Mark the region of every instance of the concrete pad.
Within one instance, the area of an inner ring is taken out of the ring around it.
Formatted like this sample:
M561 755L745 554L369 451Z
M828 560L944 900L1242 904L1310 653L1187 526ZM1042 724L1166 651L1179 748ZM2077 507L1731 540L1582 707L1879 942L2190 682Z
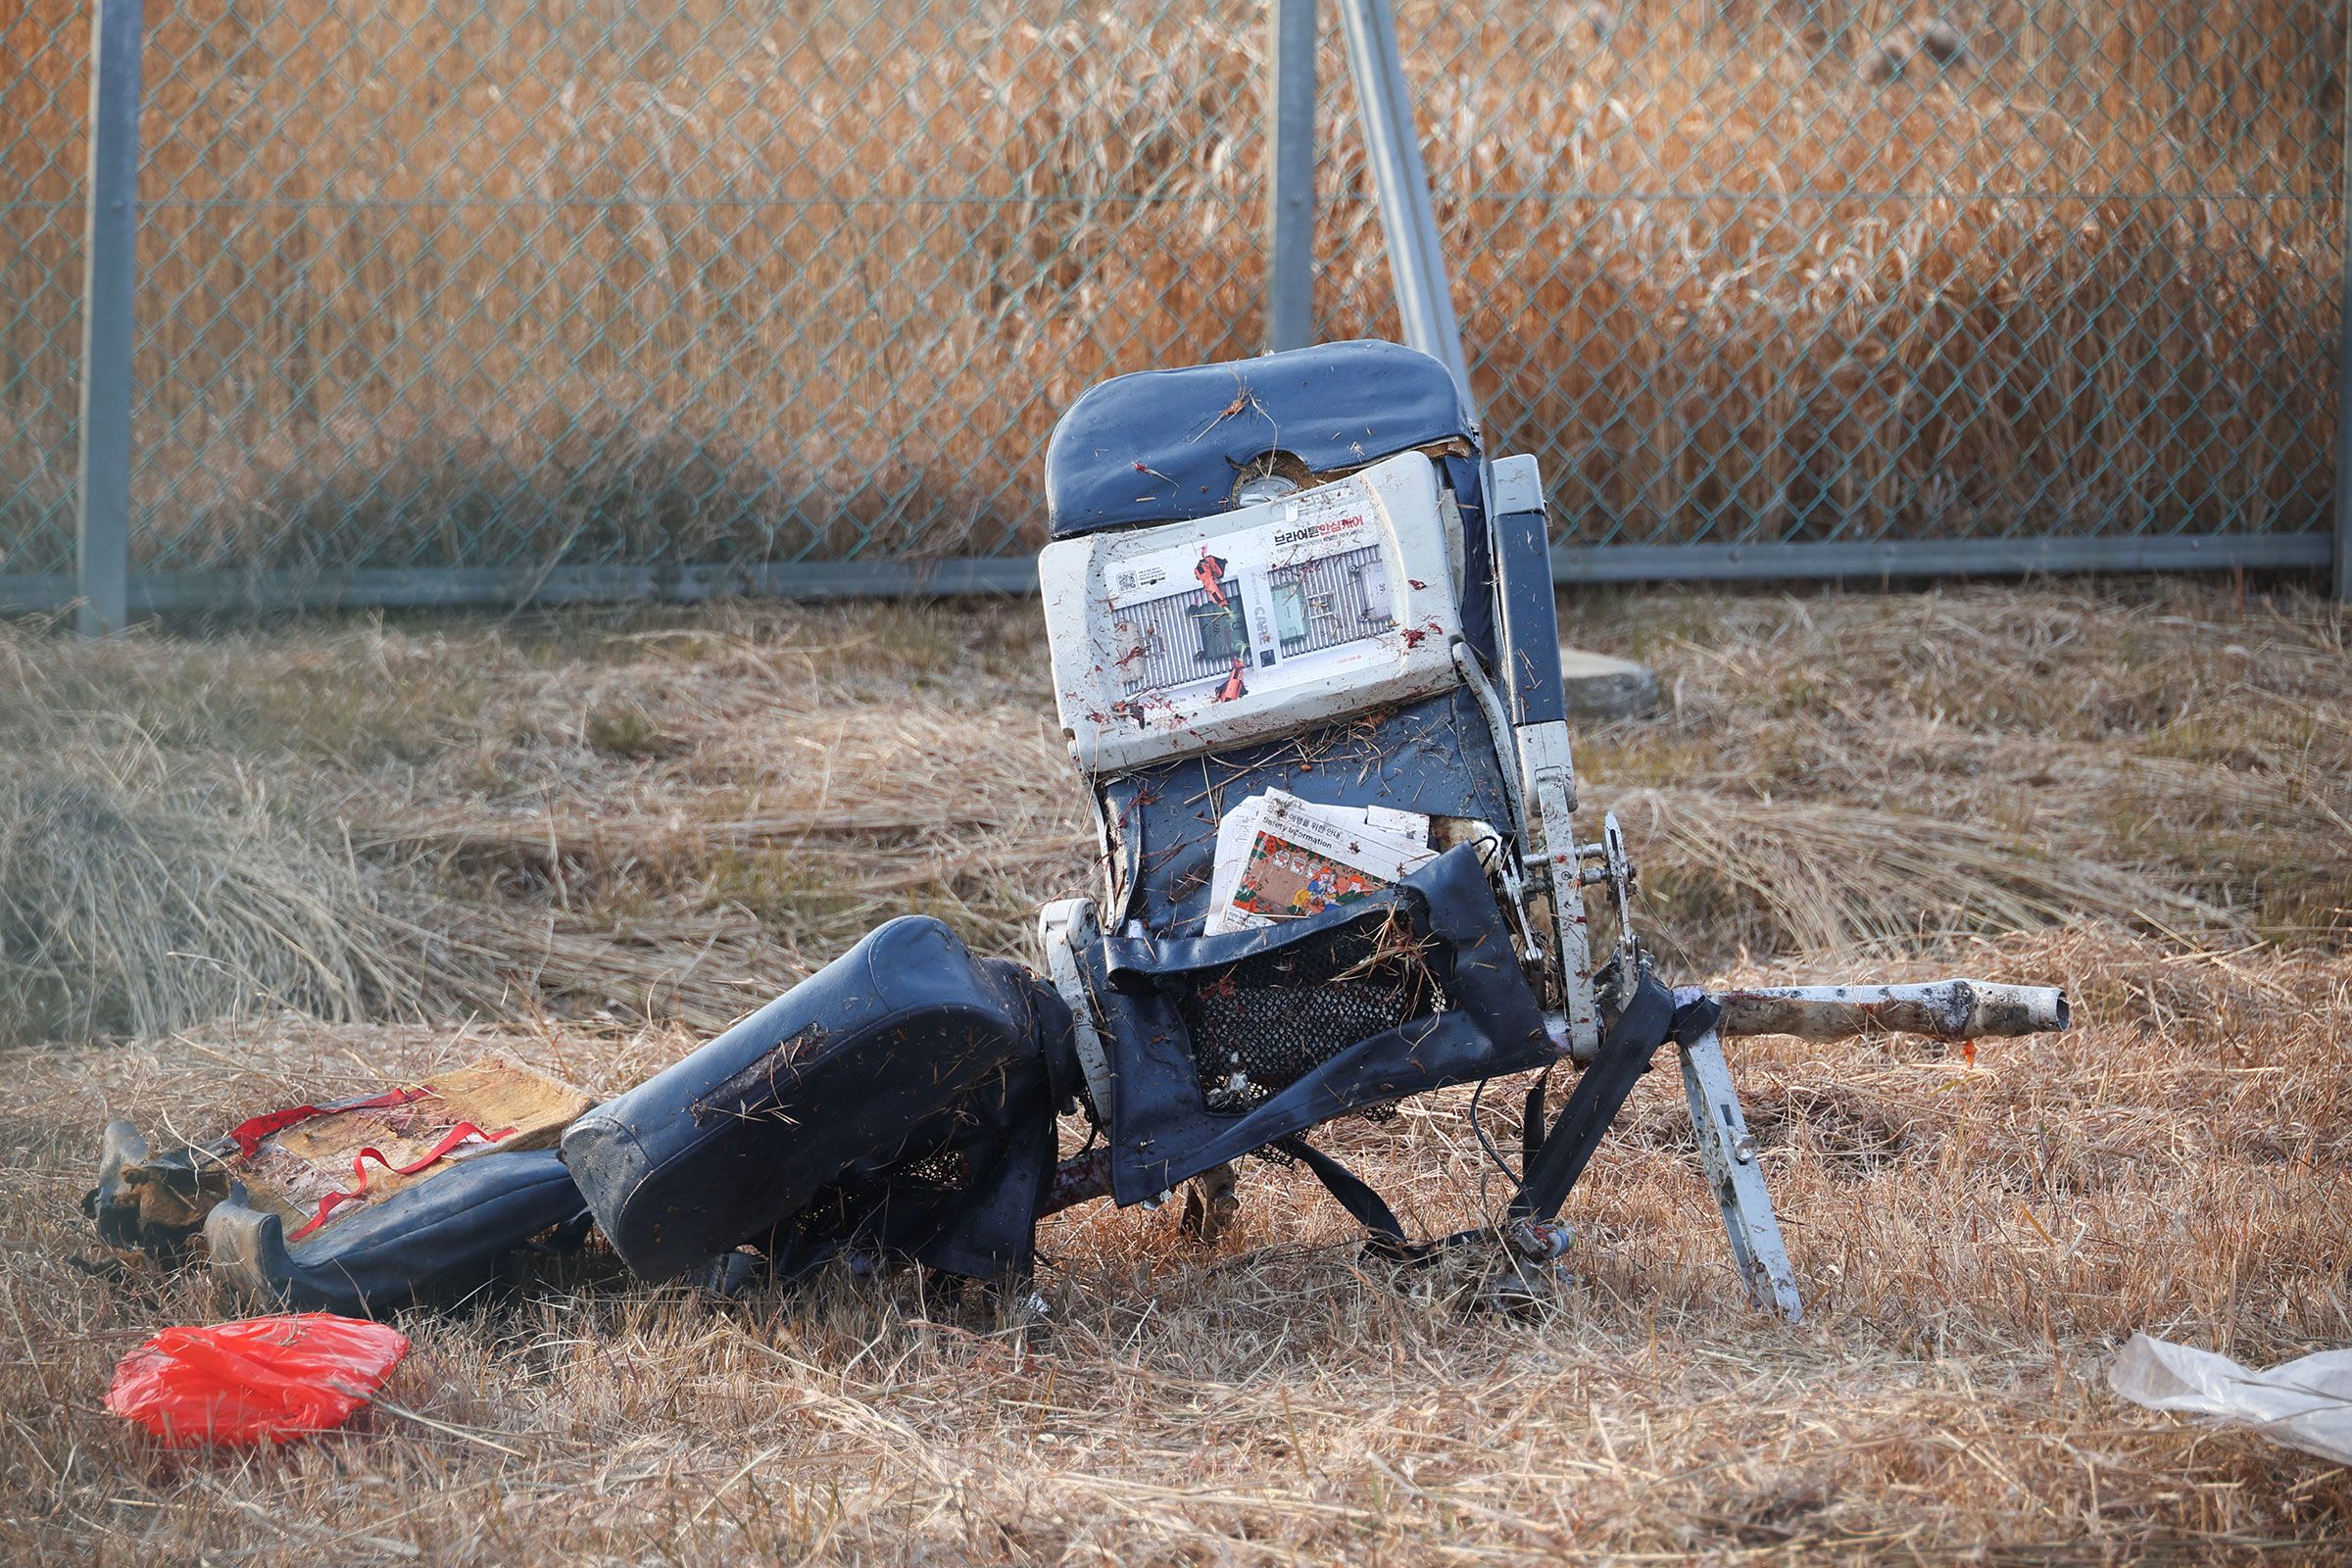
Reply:
M1563 645L1561 659L1566 707L1571 717L1596 722L1633 716L1657 707L1660 687L1654 671L1637 662Z

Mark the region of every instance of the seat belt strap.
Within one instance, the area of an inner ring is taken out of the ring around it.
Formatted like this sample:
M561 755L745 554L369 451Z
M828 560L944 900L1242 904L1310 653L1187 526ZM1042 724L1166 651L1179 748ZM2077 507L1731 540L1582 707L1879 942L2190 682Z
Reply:
M1303 1162L1349 1214L1378 1237L1390 1243L1402 1244L1404 1237L1402 1227L1386 1201L1369 1186L1334 1158L1311 1147L1300 1134L1279 1141L1274 1147Z
M1553 1219L1640 1078L1647 1072L1653 1054L1675 1030L1676 1010L1673 994L1653 976L1643 971L1633 995L1602 1040L1597 1055L1577 1083L1559 1116L1527 1164L1522 1185L1508 1209L1512 1219Z

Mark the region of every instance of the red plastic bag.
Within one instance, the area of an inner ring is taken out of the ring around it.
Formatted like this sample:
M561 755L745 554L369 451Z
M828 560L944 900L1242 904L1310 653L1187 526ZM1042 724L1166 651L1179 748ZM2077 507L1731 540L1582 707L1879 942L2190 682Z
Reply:
M257 1444L337 1427L377 1391L411 1345L405 1336L382 1325L324 1312L265 1317L210 1326L177 1326L161 1331L122 1361L106 1398L108 1410L143 1425L169 1446Z

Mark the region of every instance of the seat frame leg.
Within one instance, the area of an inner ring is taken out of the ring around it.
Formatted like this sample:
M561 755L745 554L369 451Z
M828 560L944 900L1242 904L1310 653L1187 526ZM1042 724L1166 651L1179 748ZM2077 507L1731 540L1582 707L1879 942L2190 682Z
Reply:
M1736 1265L1755 1305L1776 1310L1790 1322L1802 1321L1802 1306L1778 1223L1716 1030L1711 1027L1680 1051L1680 1063L1705 1178L1718 1202Z

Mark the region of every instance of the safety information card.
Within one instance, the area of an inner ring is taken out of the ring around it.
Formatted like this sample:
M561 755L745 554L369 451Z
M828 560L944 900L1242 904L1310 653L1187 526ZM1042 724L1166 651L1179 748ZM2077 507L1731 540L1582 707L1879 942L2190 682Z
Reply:
M1427 845L1430 823L1426 815L1377 807L1329 807L1306 802L1282 791L1269 791L1242 802L1221 820L1212 875L1210 908L1203 932L1209 936L1265 926L1352 903L1402 878L1435 857Z

